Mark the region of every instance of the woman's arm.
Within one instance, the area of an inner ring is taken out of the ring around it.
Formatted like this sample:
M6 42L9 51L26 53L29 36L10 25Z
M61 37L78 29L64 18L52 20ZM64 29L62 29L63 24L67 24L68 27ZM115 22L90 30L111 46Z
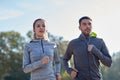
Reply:
M36 69L41 67L43 65L41 60L39 60L35 62L31 62L30 57L30 48L27 44L24 49L23 56L23 67L22 67L24 72L27 73L31 72Z
M57 48L55 48L54 51L54 56L55 68L55 72L56 78L57 80L61 80L60 69L61 71L61 69L60 56L59 56Z

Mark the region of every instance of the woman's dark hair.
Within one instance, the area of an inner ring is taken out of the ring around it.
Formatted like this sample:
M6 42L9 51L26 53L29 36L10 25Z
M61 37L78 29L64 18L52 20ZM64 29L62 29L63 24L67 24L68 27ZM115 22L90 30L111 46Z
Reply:
M92 19L91 18L87 16L84 16L80 18L79 21L79 25L80 25L83 19L88 19L92 21Z

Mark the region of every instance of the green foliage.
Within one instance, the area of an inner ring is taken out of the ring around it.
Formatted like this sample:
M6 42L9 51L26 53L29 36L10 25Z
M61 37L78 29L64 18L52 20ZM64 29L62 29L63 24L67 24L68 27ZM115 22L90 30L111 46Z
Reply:
M25 77L23 72L22 71L22 60L23 46L25 42L25 41L24 37L20 37L22 36L17 32L12 31L8 32L0 32L0 80L2 80L3 76L5 78L10 78L12 80L27 80L27 79L23 77Z
M30 41L32 39L33 39L34 36L32 31L28 31L26 35L27 35L27 39L29 39L26 41Z
M68 43L68 41L64 41L63 38L64 37L55 36L50 33L48 33L48 36L50 40L51 41L55 42L57 45L59 54L61 55L59 56L63 56L67 47Z
M118 53L114 53L112 57L113 63L112 61L112 66L110 68L102 67L101 71L102 71L103 76L103 80L119 80L120 78L120 61L119 63L120 59L120 52L116 52Z

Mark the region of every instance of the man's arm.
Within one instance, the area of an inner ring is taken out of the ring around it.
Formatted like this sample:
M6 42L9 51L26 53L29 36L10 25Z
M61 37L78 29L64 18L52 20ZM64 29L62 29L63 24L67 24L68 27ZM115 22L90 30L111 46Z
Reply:
M112 60L108 50L103 40L102 41L102 46L101 50L97 49L93 44L92 47L91 52L99 58L102 63L103 64L109 67L111 66L112 62Z
M73 52L73 46L71 42L68 44L68 46L66 52L63 59L63 62L65 70L69 73L67 74L71 74L71 72L73 71L72 67L71 69L69 64L68 63L69 59L70 60L73 53L72 50Z

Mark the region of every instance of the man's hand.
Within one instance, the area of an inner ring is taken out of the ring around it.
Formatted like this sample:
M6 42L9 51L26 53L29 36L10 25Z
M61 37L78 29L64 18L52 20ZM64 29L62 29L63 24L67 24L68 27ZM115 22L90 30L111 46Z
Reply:
M56 75L56 80L61 80L61 78L62 78L60 74L58 75Z
M41 61L42 61L42 64L48 64L50 60L48 56L44 56Z
M75 78L77 74L78 70L77 69L73 69L73 70L70 75L72 78Z
M88 45L88 50L90 53L93 47L93 45Z

